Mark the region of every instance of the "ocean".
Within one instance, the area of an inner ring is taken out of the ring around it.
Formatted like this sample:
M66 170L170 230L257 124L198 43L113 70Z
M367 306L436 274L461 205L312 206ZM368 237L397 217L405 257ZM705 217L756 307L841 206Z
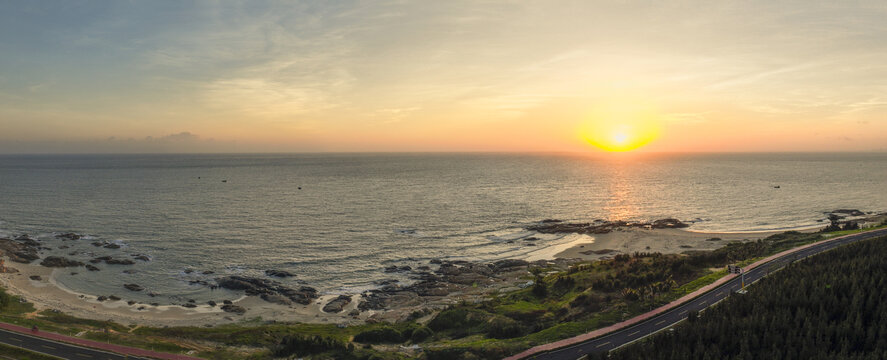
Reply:
M402 276L383 271L386 266L422 265L433 259L489 260L530 257L553 246L575 241L578 235L541 235L524 230L525 226L547 218L571 221L612 220L650 220L671 217L692 223L691 231L736 232L801 228L820 225L826 211L842 208L879 212L887 210L887 153L839 153L831 154L683 154L603 157L578 154L268 154L210 155L0 155L0 238L28 233L48 246L43 255L59 255L83 261L103 255L125 258L133 254L146 254L152 260L129 266L105 266L102 271L71 275L68 270L56 272L56 282L73 291L90 294L121 293L120 282L137 283L161 296L149 299L144 293L127 295L139 301L175 303L185 299L218 299L218 291L190 282L227 274L262 276L266 269L287 270L297 276L279 281L313 286L323 293L355 293L375 286L374 281ZM61 241L53 235L70 232L86 235L78 241ZM116 243L120 250L93 246L94 241ZM517 239L538 236L532 247Z

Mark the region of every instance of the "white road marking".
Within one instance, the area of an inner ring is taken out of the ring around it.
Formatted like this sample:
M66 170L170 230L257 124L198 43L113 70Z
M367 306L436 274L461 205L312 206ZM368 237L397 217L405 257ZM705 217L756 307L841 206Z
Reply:
M611 342L607 342L600 344L595 347L598 348L599 348L604 346L610 343Z
M627 335L630 337L634 335L639 333L641 331L637 331L633 332Z

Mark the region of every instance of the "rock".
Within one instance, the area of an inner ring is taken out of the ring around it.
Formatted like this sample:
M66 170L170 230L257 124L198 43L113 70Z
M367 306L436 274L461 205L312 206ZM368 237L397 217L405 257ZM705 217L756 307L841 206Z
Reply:
M190 303L186 303L182 305L183 307L188 308L196 308L197 306L196 304Z
M360 310L356 309L352 309L348 314L350 316L358 316L360 314Z
M830 212L832 214L845 214L851 216L861 216L865 215L865 213L859 210L855 209L838 209Z
M186 274L190 274L194 272L194 270L189 268L182 271Z
M385 267L384 272L389 273L393 272L397 272L398 271L398 267L394 265L390 265L392 266Z
M55 235L55 237L64 240L62 241L74 240L78 240L82 237L80 235L73 233L63 233L65 234L61 234Z
M602 249L600 250L588 250L579 252L580 254L589 255L593 254L602 255L606 255L619 252L617 250L609 249Z
M350 296L345 295L341 295L327 303L322 309L324 312L331 313L338 313L343 311L344 307L352 301Z
M706 239L706 241L721 241L722 239L718 237L714 237Z
M410 266L402 266L397 270L400 271L404 272L407 271L411 271L412 269L412 267Z
M684 223L677 219L670 218L663 219L657 220L652 223L652 227L656 229L665 228L685 228L690 225Z
M216 273L214 271L206 270L208 271L203 271L202 274L204 275L208 275Z
M417 267L418 270L425 271L429 271L431 267L427 266L424 265L422 266Z
M535 231L542 233L569 233L592 234L603 234L626 227L636 227L652 229L679 228L684 228L690 226L674 218L666 218L657 220L651 223L639 222L628 222L619 220L611 221L602 221L597 220L593 223L541 222L527 227L528 230Z
M131 255L134 259L143 261L147 262L151 260L148 256L141 254L135 254Z
M123 287L131 291L137 291L135 292L142 291L145 289L143 287L137 284L124 284Z
M32 275L29 277L31 280L40 281L42 280L42 277L38 275Z
M105 263L111 265L132 265L135 263L131 260L127 259L109 259L111 260L106 260Z
M78 261L56 256L50 256L41 261L40 265L47 267L73 267L84 266L84 263Z
M73 275L77 275L80 273L76 272L70 272L70 275L75 276Z
M98 296L96 300L100 302L106 301L108 298L107 296L101 295L103 296Z
M214 301L211 300L206 303L212 307L218 306L216 305L218 304Z
M192 299L189 299L188 302L191 303L196 303L196 300Z
M131 301L127 301L127 304L131 306L137 303L135 302L137 301L129 300Z
M146 308L145 306L141 306L136 309L140 311L147 309Z
M230 300L223 300L223 304L228 305L230 305L234 303Z
M275 277L281 277L279 278L287 277L291 277L295 276L295 275L287 271L281 270L275 270L271 269L269 270L265 270L265 275Z
M243 290L248 295L259 296L265 295L265 298L277 299L271 295L280 295L294 302L305 305L310 304L313 299L317 298L317 290L310 287L302 286L297 289L287 287L280 283L272 280L246 277L237 275L232 275L216 279L218 286L224 288L231 290Z
M157 294L152 292L148 292L147 295L150 297L154 297L158 296Z
M245 313L246 309L240 306L231 304L226 304L221 307L223 311L231 313L235 313L241 315Z
M40 247L40 242L30 238L25 234L16 238L15 240L25 245L25 246L34 247Z
M85 265L85 266L87 270L92 271L99 271L100 269L98 267L88 264Z
M6 238L0 238L0 256L5 255L12 261L22 263L30 263L39 258L38 247L34 246L30 246L24 243Z
M527 261L518 259L506 259L502 260L492 263L492 267L498 271L509 268L518 267L525 267L529 264Z
M115 243L110 243L103 246L104 248L113 249L119 249L121 246Z
M108 296L108 299L113 301L117 301L121 300L121 298L115 295L112 295Z
M104 245L104 243L103 242L95 241L90 244L96 247L100 247Z

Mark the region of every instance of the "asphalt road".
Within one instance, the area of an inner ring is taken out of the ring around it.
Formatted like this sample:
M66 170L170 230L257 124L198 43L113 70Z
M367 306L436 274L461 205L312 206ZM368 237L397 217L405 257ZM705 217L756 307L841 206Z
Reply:
M11 345L29 350L35 352L51 355L65 359L88 360L148 360L143 358L121 355L68 344L8 331L4 330L0 330L0 343Z
M528 359L563 360L574 360L586 354L608 351L670 327L676 323L686 318L689 311L699 311L720 301L741 288L742 276L738 276L724 284L677 307L650 319L631 326L585 342L529 357ZM842 239L817 244L802 250L781 257L759 266L745 273L745 279L746 285L759 279L795 260L820 253L844 244L872 238L887 235L887 229L883 229L865 233L855 234Z

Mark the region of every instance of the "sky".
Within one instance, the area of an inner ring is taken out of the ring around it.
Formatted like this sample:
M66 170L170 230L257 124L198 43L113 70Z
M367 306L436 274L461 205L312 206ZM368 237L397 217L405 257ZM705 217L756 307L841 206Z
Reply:
M638 151L697 152L796 151L887 151L887 1L372 1L113 1L0 1L0 153L503 151L599 151L598 142L645 138Z

